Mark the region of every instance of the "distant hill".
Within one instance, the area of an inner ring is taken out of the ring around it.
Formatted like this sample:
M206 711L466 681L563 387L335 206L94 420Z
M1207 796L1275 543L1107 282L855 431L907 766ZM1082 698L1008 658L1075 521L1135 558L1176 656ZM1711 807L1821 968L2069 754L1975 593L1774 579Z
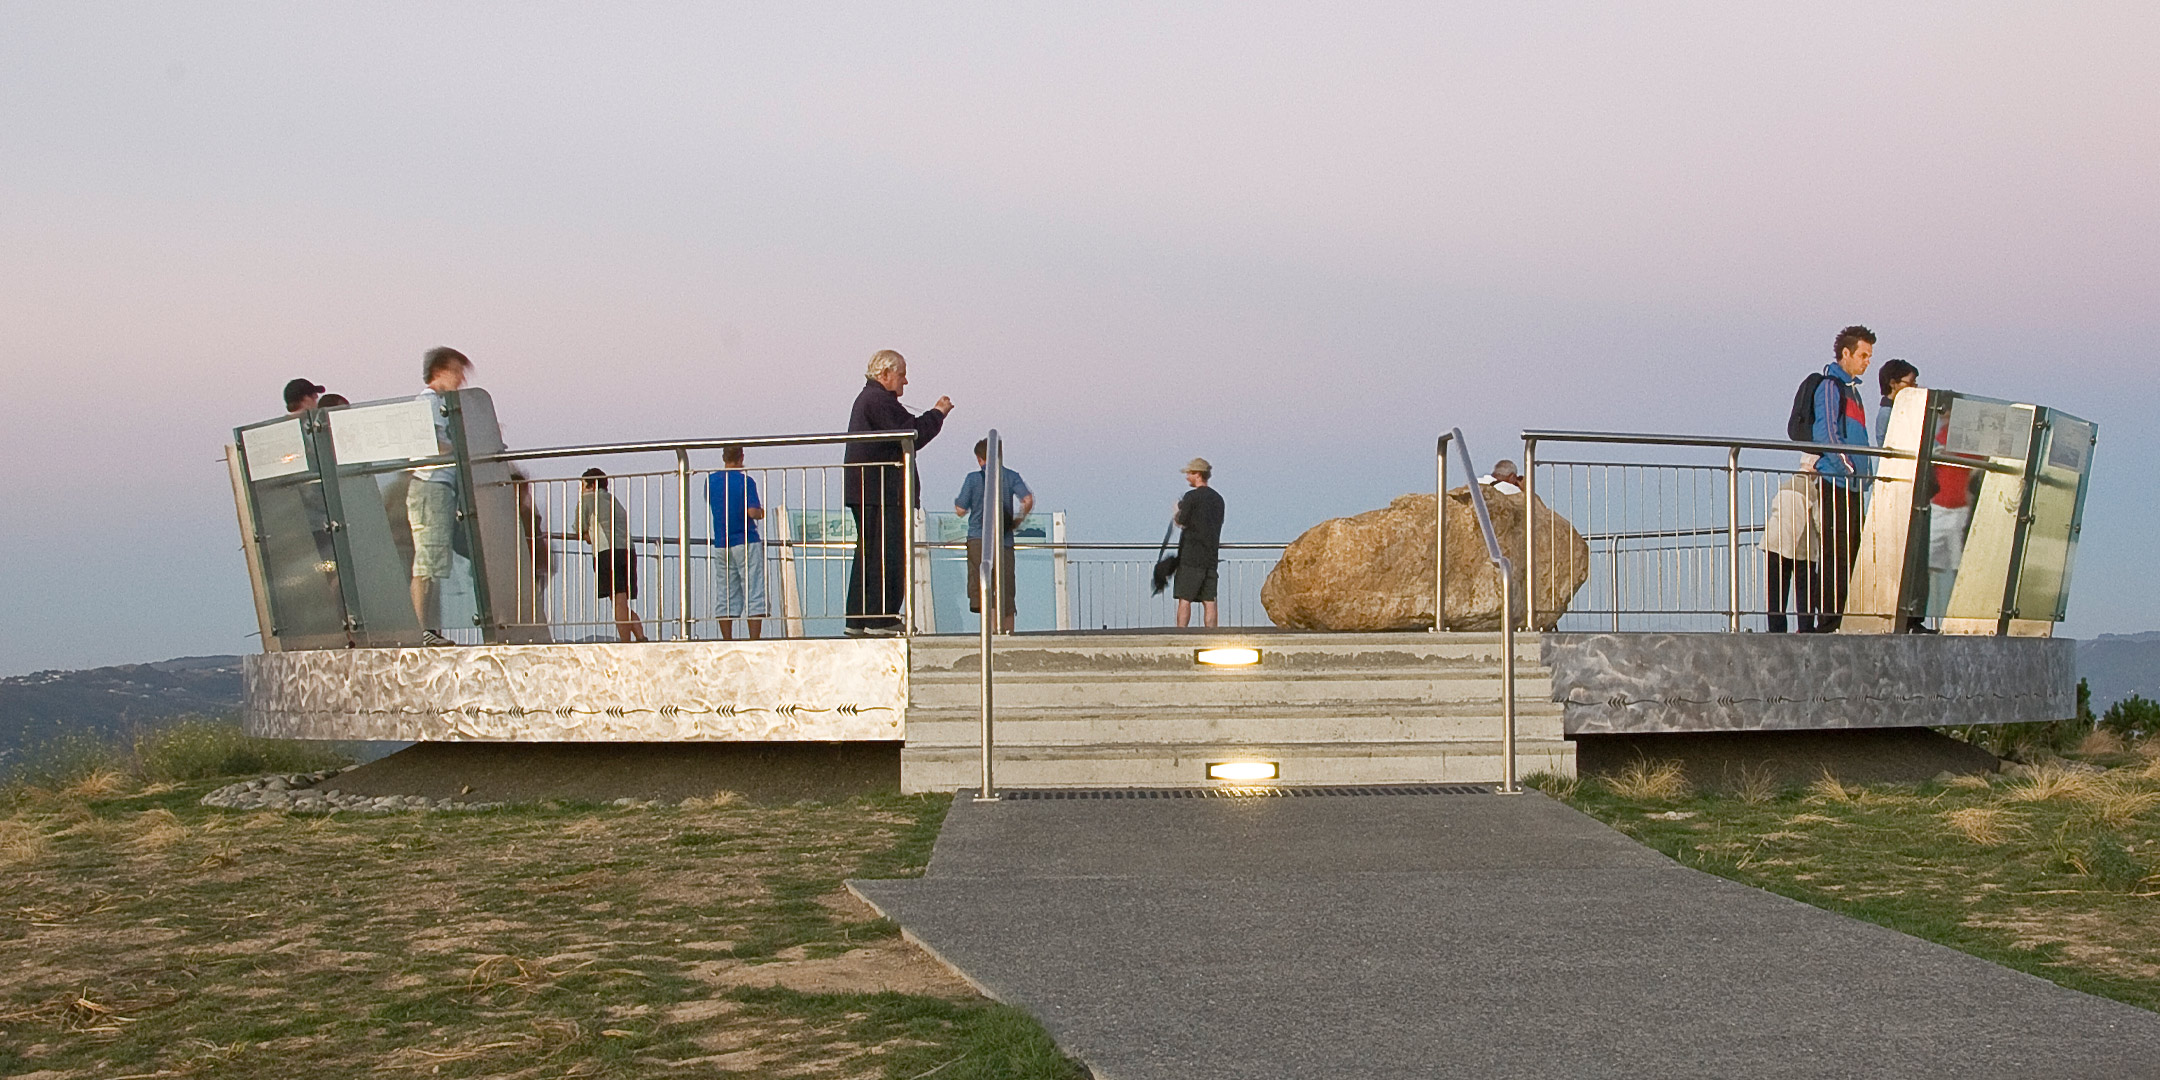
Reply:
M242 693L241 657L228 655L179 658L155 663L124 665L75 671L48 671L0 679L0 761L26 747L70 735L114 736L187 714L234 716L240 711Z
M2094 709L2098 711L2118 700L2136 694L2160 701L2160 630L2125 635L2103 634L2096 638L2079 641L2077 649L2077 664L2080 675L2089 681Z

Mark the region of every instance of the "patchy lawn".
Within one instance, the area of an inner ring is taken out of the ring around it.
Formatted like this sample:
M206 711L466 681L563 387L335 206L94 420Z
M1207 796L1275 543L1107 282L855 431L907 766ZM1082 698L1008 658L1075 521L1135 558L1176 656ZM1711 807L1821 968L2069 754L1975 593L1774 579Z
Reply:
M107 774L62 793L18 793L0 831L0 1075L40 1077L262 1076L629 1077L688 1075L987 1078L1084 1076L1028 1017L983 999L840 889L842 878L920 874L949 801L942 797L893 797L761 808L723 800L691 808L526 807L486 812L314 817L212 810L195 803L216 781L146 787Z
M1539 776L1533 783L1687 865L1943 944L2074 988L2160 1011L2160 832L2160 748L2148 743L2135 752L2103 746L2086 761L2052 760L2018 770L2019 775L1906 785L1848 786L1826 779L1805 790L1779 790L1762 778L1715 795L1698 792L1678 770L1649 761L1617 777L1579 782Z

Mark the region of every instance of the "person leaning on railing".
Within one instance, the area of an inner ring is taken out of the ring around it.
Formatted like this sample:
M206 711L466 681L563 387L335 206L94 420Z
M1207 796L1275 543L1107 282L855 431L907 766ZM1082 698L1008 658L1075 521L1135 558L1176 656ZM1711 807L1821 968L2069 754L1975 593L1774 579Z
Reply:
M847 599L846 633L850 636L897 635L905 631L899 616L906 582L907 532L903 494L907 485L899 467L906 459L901 441L848 442L844 454L844 502L855 519L857 541L851 566ZM906 359L894 350L882 350L873 355L866 370L866 382L853 403L847 430L852 433L914 429L918 451L933 440L953 406L949 397L940 397L932 408L919 415L911 414L898 400L908 384Z
M1003 632L1010 633L1015 629L1017 607L1015 539L1016 530L1032 511L1036 499L1021 475L1009 468L1002 468L1003 489L1007 506L997 571L1001 596ZM977 470L966 476L953 508L967 523L966 549L969 572L966 576L970 612L981 612L980 575L973 570L980 565L987 467L988 439L977 441L974 448Z
M637 598L638 578L630 521L625 507L610 493L608 475L596 466L582 473L579 499L576 511L578 537L588 543L595 562L596 598L610 603L620 642L643 642L649 640L630 604Z

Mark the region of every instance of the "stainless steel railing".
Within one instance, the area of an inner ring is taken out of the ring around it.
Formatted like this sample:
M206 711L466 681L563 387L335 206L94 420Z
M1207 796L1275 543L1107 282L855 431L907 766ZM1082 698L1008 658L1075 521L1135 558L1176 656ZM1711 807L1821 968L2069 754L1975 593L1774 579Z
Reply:
M1803 463L1810 456L1835 453L1886 461L1916 459L1914 452L1875 447L1709 436L1543 430L1524 431L1523 484L1529 506L1541 501L1582 540L1581 549L1538 535L1538 514L1525 514L1522 555L1525 571L1524 625L1569 630L1776 630L1824 617L1846 615L1905 621L1895 596L1853 596L1849 587L1865 512L1894 487L1906 488L1898 505L1914 502L1911 476L1881 475L1863 485L1864 495L1825 498L1823 480ZM1780 493L1789 489L1806 508L1799 532L1816 554L1810 568L1785 568L1794 576L1781 583L1763 547ZM1929 463L1992 473L2017 472L2001 462L1935 447ZM1563 612L1539 607L1539 598L1570 581L1578 582ZM1540 451L1555 444L1578 448L1568 457L1547 457Z
M1481 484L1476 481L1476 471L1459 427L1439 437L1436 455L1437 500L1436 517L1435 610L1435 633L1444 629L1446 621L1446 554L1448 479L1447 454L1452 444L1472 479L1467 487L1472 509L1490 561L1497 572L1501 586L1500 631L1501 635L1502 779L1498 791L1503 794L1521 794L1516 765L1514 562L1502 551Z

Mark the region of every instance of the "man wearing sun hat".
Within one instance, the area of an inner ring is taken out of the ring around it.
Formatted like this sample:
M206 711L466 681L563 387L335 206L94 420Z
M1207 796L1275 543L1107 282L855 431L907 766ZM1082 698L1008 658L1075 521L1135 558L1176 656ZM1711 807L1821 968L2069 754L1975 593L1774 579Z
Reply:
M1177 601L1176 626L1189 627L1192 603L1201 603L1205 627L1218 626L1217 592L1220 536L1225 511L1223 498L1210 486L1212 466L1206 459L1195 457L1182 470L1190 488L1175 505L1173 521L1181 529L1173 594Z

